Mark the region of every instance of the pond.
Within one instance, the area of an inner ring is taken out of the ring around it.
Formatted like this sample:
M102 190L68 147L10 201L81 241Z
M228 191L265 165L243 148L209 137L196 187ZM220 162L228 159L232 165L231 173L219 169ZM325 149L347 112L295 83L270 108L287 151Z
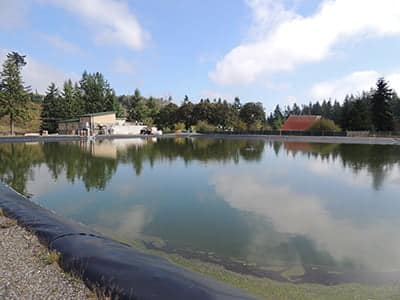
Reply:
M166 252L221 265L235 272L284 281L332 284L355 282L374 284L397 282L400 275L400 197L400 150L399 146L374 145L316 144L259 140L192 138L150 138L146 139L121 139L90 142L69 142L0 144L0 179L41 205L69 218L79 221L114 238L131 244L139 242L149 249Z

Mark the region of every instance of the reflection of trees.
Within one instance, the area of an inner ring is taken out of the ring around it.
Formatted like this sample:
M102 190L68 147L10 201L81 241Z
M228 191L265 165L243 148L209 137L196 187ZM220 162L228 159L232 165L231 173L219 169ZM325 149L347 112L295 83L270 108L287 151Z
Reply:
M45 159L45 162L54 178L56 178L65 170L66 178L73 183L76 179L80 179L84 182L86 189L90 190L91 188L104 189L107 183L112 177L117 168L118 162L114 159L93 156L88 150L81 151L87 147L85 143L80 144L76 143L64 142L66 143L47 143L43 144L43 151Z
M88 190L92 188L104 189L107 182L111 179L112 175L116 170L118 164L116 160L95 157L86 151L82 150L78 143L69 143L19 144L0 144L0 179L22 193L26 194L26 184L29 178L33 176L32 171L33 167L43 164L47 166L53 178L58 178L61 173L65 171L66 176L69 181L73 182L77 179L81 179Z
M382 185L385 178L392 169L394 165L398 164L400 161L400 147L392 145L342 145L339 147L340 151L340 155L344 166L351 167L356 172L364 169L371 173L373 180L373 187L378 190Z
M106 157L98 155L92 151L92 145L85 142L67 142L35 144L0 144L0 179L13 187L22 193L26 192L26 182L32 174L32 168L37 165L45 164L48 168L52 177L56 179L65 172L67 178L71 183L78 179L82 180L88 190L93 188L104 189L107 183L112 177L119 163L131 163L139 176L143 168L143 163L148 161L152 167L158 160L170 160L182 159L187 163L196 160L204 162L215 161L227 162L231 161L238 163L240 158L249 161L260 161L264 148L264 141L256 141L211 139L161 139L156 142L149 141L143 145L129 145L126 150L120 150L115 157ZM95 147L101 148L103 144L99 143Z
M242 159L248 161L257 161L261 160L265 145L265 141L259 140L213 139L200 138L196 139L160 139L155 142L149 140L143 145L129 145L126 149L117 151L115 157L104 157L92 152L90 145L84 142L71 142L34 144L0 144L0 179L10 185L22 193L26 193L26 182L32 174L31 170L35 166L45 163L54 179L64 172L71 183L78 179L83 181L88 190L92 188L103 189L116 170L119 163L131 163L137 175L141 174L144 162L148 162L152 167L157 161L164 160L173 161L180 158L187 164L194 160L204 162L211 162L216 161L224 163L232 162L237 163ZM355 173L365 170L372 174L374 188L379 189L392 167L400 161L399 146L381 145L328 144L292 143L284 143L285 150L294 156L300 153L309 157L319 158L323 160L333 160L340 159L344 167L350 167ZM280 145L275 143L271 145L276 153L279 153ZM96 147L103 147L100 142Z
M373 183L373 187L378 190L382 185L386 177L393 167L400 162L400 147L393 145L375 145L369 144L365 145L357 144L322 144L300 143L294 144L296 143L285 143L285 149L294 154L294 155L299 152L305 153L308 157L317 157L323 160L335 160L340 157L343 166L351 168L356 174L363 170L365 170L372 175Z
M0 180L8 184L21 193L26 194L26 184L28 180L32 175L31 171L32 167L41 163L43 159L42 152L38 144L0 144Z
M217 161L226 163L232 161L237 164L241 158L248 161L260 161L264 148L264 141L258 141L211 139L199 139L160 139L156 142L150 141L141 147L129 147L125 153L118 153L118 159L126 163L131 163L139 176L143 167L143 162L147 161L152 165L159 160L164 160L173 161L177 159L182 159L186 164L194 160L205 162Z

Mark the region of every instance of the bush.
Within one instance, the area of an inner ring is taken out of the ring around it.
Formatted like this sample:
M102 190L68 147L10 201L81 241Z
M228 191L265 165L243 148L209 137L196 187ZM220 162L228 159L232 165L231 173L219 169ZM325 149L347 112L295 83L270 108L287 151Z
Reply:
M197 131L204 132L209 132L216 131L216 127L215 126L210 124L206 121L203 121L201 120L197 122L196 126L195 126Z
M307 129L310 131L340 131L341 129L331 120L325 118L321 118L313 124Z
M177 130L185 130L186 128L185 124L181 122L179 122L180 123L176 123L174 126L174 129Z
M248 125L248 130L253 131L259 131L263 129L264 125L261 121L256 121Z
M234 127L234 131L239 132L243 132L247 130L247 125L244 121L240 120L239 119L236 123L235 121Z

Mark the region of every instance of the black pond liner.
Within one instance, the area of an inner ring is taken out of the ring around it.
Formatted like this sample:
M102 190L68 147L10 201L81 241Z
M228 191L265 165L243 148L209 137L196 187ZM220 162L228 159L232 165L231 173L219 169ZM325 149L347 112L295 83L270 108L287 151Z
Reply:
M93 290L100 291L113 299L172 299L176 300L183 299L187 300L230 299L256 299L239 290L173 264L162 258L146 254L127 245L113 240L102 235L81 224L70 221L34 203L0 182L0 207L6 215L16 220L21 225L36 234L41 242L51 250L55 250L61 254L60 264L63 269L76 275L83 279L87 286Z

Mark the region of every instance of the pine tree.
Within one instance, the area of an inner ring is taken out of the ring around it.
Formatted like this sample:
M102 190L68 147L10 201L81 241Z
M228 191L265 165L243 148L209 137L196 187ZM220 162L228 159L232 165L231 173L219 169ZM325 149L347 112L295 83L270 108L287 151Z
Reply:
M97 72L92 74L88 73L85 71L82 76L80 83L80 87L85 110L85 113L94 113L108 111L113 111L115 108L116 98L114 90L110 86L108 82L101 73Z
M347 129L352 130L370 130L371 125L370 118L370 114L369 110L368 103L361 98L356 100L355 100L350 110L350 118L348 124L349 128Z
M393 116L395 124L395 129L398 130L400 129L400 99L396 92L393 92L391 104L391 109L393 113Z
M30 118L28 104L29 99L28 88L24 86L21 73L22 67L26 65L25 57L15 52L9 52L3 65L3 69L0 74L1 75L0 88L0 116L9 116L10 134L14 136L14 129L15 121L20 120L25 121Z
M47 90L46 95L44 98L42 107L41 118L41 129L46 130L50 132L56 132L57 128L57 121L61 119L61 113L62 115L60 104L60 94L58 89L54 83L51 83Z
M278 104L275 108L273 115L273 123L272 125L273 129L278 130L282 127L284 119L284 117L282 113L279 105Z
M74 88L71 80L67 80L69 81L64 82L63 89L59 103L60 103L60 108L59 110L61 113L59 117L64 119L75 118L77 117L76 110L77 106L75 102L74 92Z
M393 130L393 116L391 110L390 103L391 105L392 92L384 78L380 78L377 82L375 91L372 95L371 102L371 110L372 122L375 130L380 131L386 131Z

